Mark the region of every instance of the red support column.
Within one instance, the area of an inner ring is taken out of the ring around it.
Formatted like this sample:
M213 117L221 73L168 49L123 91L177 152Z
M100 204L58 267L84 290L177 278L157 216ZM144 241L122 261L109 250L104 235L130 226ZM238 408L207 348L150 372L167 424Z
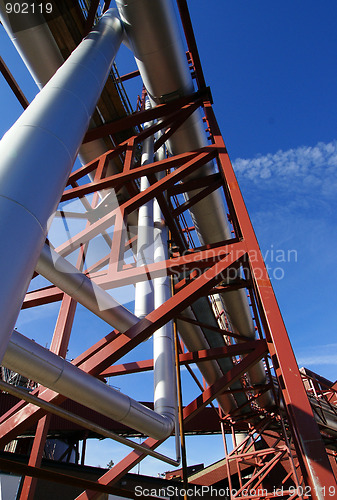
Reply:
M43 455L46 440L50 422L51 414L48 414L39 421L35 435L31 452L29 460L28 465L32 467L40 467ZM37 482L37 477L25 476L20 496L20 500L33 500L34 498Z

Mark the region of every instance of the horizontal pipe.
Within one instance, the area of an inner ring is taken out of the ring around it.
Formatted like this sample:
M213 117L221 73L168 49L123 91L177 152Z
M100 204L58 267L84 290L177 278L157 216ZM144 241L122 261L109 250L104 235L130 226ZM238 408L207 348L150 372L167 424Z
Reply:
M148 455L174 466L179 465L179 461L170 458L160 453L145 447L131 440L119 435L114 432L109 430L82 417L74 414L69 411L57 406L30 393L26 390L0 380L0 389L16 397L41 408L52 414L56 415L93 432L103 437L111 439Z
M174 427L175 419L160 415L126 395L108 386L98 379L88 374L69 362L22 335L14 330L3 360L3 365L7 368L41 384L71 399L108 417L124 424L144 434L157 439L162 439L167 437L171 434Z

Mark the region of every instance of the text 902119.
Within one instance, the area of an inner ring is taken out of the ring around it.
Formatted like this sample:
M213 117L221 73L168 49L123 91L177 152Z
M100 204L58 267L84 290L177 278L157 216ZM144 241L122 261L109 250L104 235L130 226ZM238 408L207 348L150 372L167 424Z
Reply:
M44 14L51 14L53 8L52 3L48 2L47 3L43 2L39 3L19 2L8 2L5 4L6 14L33 14L37 13Z

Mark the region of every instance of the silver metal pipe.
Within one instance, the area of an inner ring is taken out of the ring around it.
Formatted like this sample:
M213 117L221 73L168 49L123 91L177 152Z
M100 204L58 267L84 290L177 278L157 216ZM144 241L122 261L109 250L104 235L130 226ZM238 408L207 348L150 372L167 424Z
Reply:
M44 17L37 7L34 11L29 8L27 12L21 8L19 12L13 12L9 15L6 11L6 0L0 0L0 19L7 33L40 90L45 86L64 62L64 59ZM89 163L100 156L106 153L107 149L103 138L81 145L79 149L79 159L83 165ZM108 163L108 176L118 172L118 170L112 159ZM126 190L121 190L121 196L126 198L127 194ZM133 214L130 218L130 223L136 224ZM95 125L91 123L89 128ZM88 176L92 179L92 173Z
M40 274L63 291L114 328L118 329L120 332L124 332L138 322L140 319L119 303L106 291L97 285L89 278L69 262L48 246L44 245L35 269Z
M1 294L2 298L0 306L1 328L0 361L3 356L11 333L13 329L27 289L46 236L51 217L56 209L98 99L100 95L123 36L123 28L115 10L110 9L91 33L82 42L48 83L3 138L0 144L0 209L1 213L0 230L2 241L0 256L1 268Z
M154 409L160 413L176 419L178 414L177 397L177 387L174 350L174 334L172 321L170 321L154 333L153 338L154 383ZM168 230L164 222L160 207L158 202L155 198L153 209L154 233L154 262L161 262L168 259ZM153 279L154 295L154 306L156 310L163 304L171 297L171 285L169 276L164 276Z
M137 267L146 266L152 263L154 258L153 251L154 238L153 215L153 198L140 207L138 211L137 244ZM153 283L150 276L147 280L137 282L135 288L135 315L140 318L144 318L148 314L154 309L154 298ZM154 138L151 136L144 140L141 158L141 166L154 162ZM145 191L150 185L147 176L140 178L140 192ZM145 109L149 109L151 106L148 98L145 105ZM144 123L144 129L148 128L153 124L150 122Z
M108 386L98 379L86 373L77 367L14 330L3 360L4 366L32 380L37 381L43 385L108 417L121 422L128 426L156 439L162 439L167 437L171 434L174 427L174 419L159 414L120 392Z
M180 460L170 458L160 453L145 447L131 440L119 435L114 432L104 428L84 418L74 414L64 409L46 401L30 393L25 390L0 380L0 389L9 393L20 399L24 400L45 410L50 413L58 416L96 433L101 436L111 439L152 457L174 466L179 466Z

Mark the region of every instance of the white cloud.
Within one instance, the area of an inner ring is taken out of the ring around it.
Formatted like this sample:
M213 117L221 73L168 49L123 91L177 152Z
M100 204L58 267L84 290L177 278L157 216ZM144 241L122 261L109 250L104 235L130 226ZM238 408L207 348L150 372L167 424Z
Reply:
M233 162L234 168L238 176L240 183L246 181L250 183L259 184L260 189L271 187L285 189L290 193L295 191L306 192L311 191L313 195L332 197L336 195L337 191L337 139L329 143L319 142L315 147L303 146L285 151L280 150L273 154L269 154L249 159L238 158Z
M337 343L333 343L324 345L308 347L300 350L297 356L297 361L299 366L309 367L316 365L331 365L336 366L337 360Z

